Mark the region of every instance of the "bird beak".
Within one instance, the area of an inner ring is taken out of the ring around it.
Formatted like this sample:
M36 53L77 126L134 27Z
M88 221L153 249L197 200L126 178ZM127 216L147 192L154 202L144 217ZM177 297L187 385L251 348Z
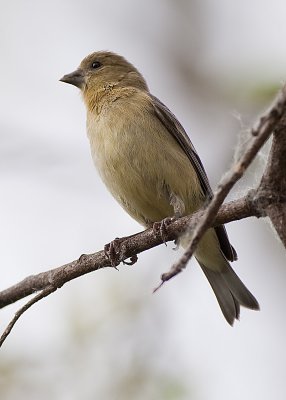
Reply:
M64 75L60 80L60 81L71 84L79 88L80 89L82 88L85 82L85 79L83 71L81 69L77 69L77 70L69 74Z

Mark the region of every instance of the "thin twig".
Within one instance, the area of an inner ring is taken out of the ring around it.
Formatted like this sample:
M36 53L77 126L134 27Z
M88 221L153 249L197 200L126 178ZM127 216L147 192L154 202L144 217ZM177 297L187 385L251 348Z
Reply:
M161 276L161 283L155 290L162 286L162 284L169 280L181 272L186 266L196 249L199 242L206 231L211 226L220 207L228 194L237 181L242 177L244 173L255 157L258 152L272 133L281 118L286 106L286 101L285 88L279 96L273 106L267 114L260 119L257 129L252 130L253 137L239 161L235 163L229 171L223 178L220 183L205 211L192 232L192 237L188 247L180 259L174 264L172 266L170 270Z
M26 311L33 305L37 302L46 297L56 290L57 288L53 286L49 286L42 291L29 301L22 307L16 312L13 318L7 326L0 338L0 348L12 330L14 326L18 320L24 313Z

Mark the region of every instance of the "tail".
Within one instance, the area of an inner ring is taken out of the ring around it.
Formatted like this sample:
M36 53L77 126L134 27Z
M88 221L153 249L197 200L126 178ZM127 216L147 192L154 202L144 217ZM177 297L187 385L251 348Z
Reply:
M256 299L246 287L231 267L225 258L225 264L223 270L220 271L216 271L205 266L202 262L198 260L199 263L213 290L217 299L223 314L229 324L233 325L235 319L239 319L240 313L240 305L253 310L259 310L259 305Z
M241 306L254 310L259 310L259 304L255 298L236 274L229 264L228 259L232 261L237 259L236 253L230 244L223 225L218 232L217 229L209 229L205 234L201 240L196 251L195 256L210 284L218 301L223 314L230 325L233 325L235 319L239 319ZM188 241L187 236L182 244L184 247Z

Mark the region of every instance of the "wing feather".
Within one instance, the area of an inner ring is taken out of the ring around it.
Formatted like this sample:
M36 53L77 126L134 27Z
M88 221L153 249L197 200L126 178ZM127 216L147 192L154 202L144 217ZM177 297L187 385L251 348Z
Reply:
M200 159L189 137L180 123L172 113L159 99L152 95L151 96L155 115L179 144L189 159L197 174L203 192L207 200L213 198L213 193L208 180L206 172ZM221 225L215 228L215 229L220 245L222 251L228 260L233 261L237 259L237 255L235 250L230 244L226 230L224 226Z

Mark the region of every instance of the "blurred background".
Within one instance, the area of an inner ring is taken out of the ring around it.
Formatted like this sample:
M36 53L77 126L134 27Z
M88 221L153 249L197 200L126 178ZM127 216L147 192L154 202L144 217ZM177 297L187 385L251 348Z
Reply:
M0 158L1 206L0 210L1 290L30 275L56 267L78 258L81 254L97 251L114 238L138 232L142 229L116 204L99 179L92 165L85 129L85 109L77 89L57 81L61 76L74 70L89 52L106 49L121 53L143 73L153 94L160 98L176 115L192 138L214 187L231 163L236 147L246 144L248 129L269 104L286 77L285 24L286 3L282 0L227 1L163 0L80 1L2 0L0 17L1 73ZM161 400L285 399L286 385L285 251L268 223L261 220L250 219L228 224L228 232L240 258L233 267L261 304L260 313L242 309L241 320L232 328L225 322L212 291L195 261L187 270L154 295L151 290L159 283L159 276L181 255L172 249L173 245L163 246L140 255L136 265L120 267L120 271L105 269L73 281L25 313L0 351L0 400L51 399ZM258 182L267 158L267 144L242 181L234 189L230 198L239 197ZM1 310L0 326L1 333L22 302Z

